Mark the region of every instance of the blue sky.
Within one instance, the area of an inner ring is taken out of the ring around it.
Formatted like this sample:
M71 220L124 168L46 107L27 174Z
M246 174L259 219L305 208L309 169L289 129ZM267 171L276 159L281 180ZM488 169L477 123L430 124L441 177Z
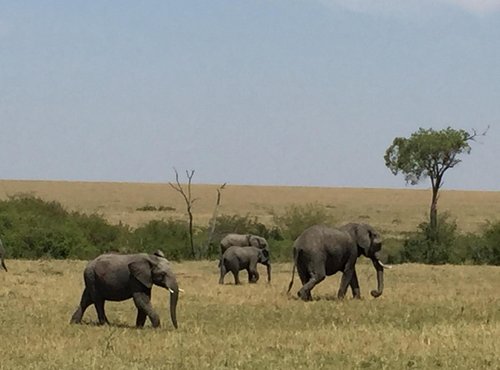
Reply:
M0 1L0 179L14 179L163 182L174 180L173 169L195 169L194 183L370 187L405 187L403 176L393 176L385 166L383 155L395 136L409 136L420 127L451 127L482 131L490 126L487 136L474 143L471 154L445 176L445 189L500 190L500 0L390 0L142 1Z

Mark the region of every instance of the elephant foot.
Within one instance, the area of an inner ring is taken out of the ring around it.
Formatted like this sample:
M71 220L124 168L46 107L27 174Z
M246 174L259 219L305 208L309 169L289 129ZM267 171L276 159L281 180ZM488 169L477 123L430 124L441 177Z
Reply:
M304 301L312 301L312 296L310 292L305 292L301 289L302 290L299 290L297 294L299 298L303 300Z
M149 317L153 328L159 328L160 326L160 320L158 315L153 315Z

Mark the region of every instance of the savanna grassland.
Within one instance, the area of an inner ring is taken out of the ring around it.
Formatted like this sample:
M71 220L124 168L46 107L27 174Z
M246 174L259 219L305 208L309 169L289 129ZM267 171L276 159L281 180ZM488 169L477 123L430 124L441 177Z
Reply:
M153 304L160 314L163 326L159 329L152 329L148 320L145 329L134 329L135 309L132 301L107 303L107 315L113 325L96 327L96 314L92 306L86 311L83 325L69 325L68 321L79 301L83 285L82 272L85 261L22 261L8 260L9 273L0 272L0 368L5 369L329 369L409 369L498 369L500 365L500 268L484 266L429 266L413 264L398 265L386 272L386 289L382 297L373 300L368 293L375 285L375 275L372 266L361 262L357 268L364 299L339 301L334 298L339 282L339 276L329 277L314 290L316 301L306 303L284 293L290 278L291 264L275 264L272 284L261 281L254 285L233 286L229 274L225 286L218 285L216 261L174 263L180 286L185 289L178 304L179 330L174 330L169 320L167 291L153 287ZM300 288L296 278L293 292Z
M132 301L106 303L107 315L113 325L97 327L95 310L89 306L82 325L68 325L69 320L79 301L83 286L82 272L86 261L20 260L7 259L8 273L0 270L0 369L318 369L406 369L500 369L500 267L403 264L385 272L385 293L378 299L372 299L368 292L376 286L374 269L361 257L357 267L363 299L338 301L335 297L340 276L329 277L312 291L316 300L307 303L297 300L294 296L300 285L297 275L291 296L285 295L292 268L291 263L273 264L273 281L269 286L263 279L254 285L233 286L231 275L226 275L226 286L218 285L218 269L215 261L173 263L180 285L185 291L180 297L178 309L179 330L173 329L168 316L168 293L158 287L153 288L153 304L162 319L161 329L152 329L149 321L144 329L134 329L136 311ZM220 213L257 216L263 223L272 223L274 213L282 212L290 204L318 203L328 209L339 222L350 221L368 222L381 230L383 235L412 231L427 217L430 194L428 190L414 190L247 186L229 185L223 192ZM2 180L0 184L0 199L22 194L58 201L70 210L100 214L113 223L123 222L134 227L154 219L185 217L183 199L167 184L147 184L23 181ZM498 221L500 213L500 192L443 191L439 203L439 211L449 211L462 231L476 231L487 221ZM193 185L195 223L206 225L213 211L217 185ZM163 206L165 211L137 211L146 205Z
M302 205L316 203L326 208L339 223L357 221L369 223L386 233L392 235L407 231L414 231L420 222L427 220L431 194L429 190L402 189L338 188L228 185L222 192L222 202L218 214L232 214L256 216L264 224L272 224L274 214L279 214L292 204ZM0 180L0 199L18 195L29 195L39 197L47 201L54 200L71 210L87 213L98 213L112 223L122 222L133 227L146 223L152 219L185 218L185 204L183 198L167 184L144 183L80 182L50 181L30 181ZM439 212L450 212L461 231L477 231L488 221L498 221L500 217L500 192L464 191L441 190L439 204ZM217 185L192 184L193 197L197 199L193 206L194 222L199 225L206 226L212 214L216 200ZM138 209L148 205L168 208L164 211L139 211Z

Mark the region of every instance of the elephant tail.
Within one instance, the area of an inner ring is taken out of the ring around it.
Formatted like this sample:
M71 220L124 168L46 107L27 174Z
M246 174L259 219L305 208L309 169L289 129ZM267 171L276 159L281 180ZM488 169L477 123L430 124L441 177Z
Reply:
M292 275L291 280L288 287L287 294L289 294L291 289L293 285L294 280L295 270L297 263L297 256L298 254L296 249L294 247L293 252L293 260Z

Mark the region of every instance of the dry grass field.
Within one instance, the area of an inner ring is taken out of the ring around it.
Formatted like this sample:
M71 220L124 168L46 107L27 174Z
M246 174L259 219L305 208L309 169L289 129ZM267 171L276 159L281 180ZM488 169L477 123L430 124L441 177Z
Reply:
M361 221L370 223L381 230L391 234L415 230L418 224L427 219L431 194L429 190L401 189L369 189L301 187L246 186L229 184L223 192L220 213L257 216L261 222L268 224L272 223L272 212L280 213L290 204L300 204L317 203L325 207L340 222ZM112 223L122 222L135 227L154 219L184 217L185 206L180 195L167 184L34 181L0 180L0 199L5 199L9 196L27 194L39 197L45 200L57 200L69 209L89 213L99 213ZM460 191L443 190L440 197L439 206L440 212L449 211L462 231L476 231L488 220L497 222L500 218L500 192ZM193 195L197 200L194 207L195 224L206 225L212 214L216 198L216 185L205 185L193 184ZM136 210L146 205L171 207L176 210L145 212Z
M269 285L262 281L255 285L234 286L228 274L225 286L218 285L218 272L215 261L175 263L174 267L185 293L181 294L178 310L179 330L174 330L169 320L167 292L158 288L153 289L153 303L162 318L162 329L134 329L135 311L132 301L106 304L111 326L97 327L95 310L91 306L86 313L83 325L68 325L69 319L78 303L83 286L84 261L25 261L7 260L8 274L0 270L0 369L336 369L405 369L500 369L500 268L484 266L430 266L411 264L398 265L385 273L386 289L382 298L372 299L368 293L376 284L373 268L360 259L358 274L364 300L335 300L340 276L329 277L314 290L316 301L305 303L294 298L300 282L296 279L292 297L285 294L291 271L291 264L276 264L273 268L273 282ZM317 203L327 208L338 221L367 221L389 234L412 230L426 218L430 193L424 190L410 190L245 186L229 186L223 193L221 213L258 216L262 222L272 223L272 212L282 212L287 205ZM113 223L121 222L136 226L155 218L184 217L182 198L166 184L17 181L2 180L0 184L0 200L23 193L61 202L67 209L100 214ZM500 192L443 191L440 201L440 211L449 210L463 231L476 231L486 220L497 221L500 214ZM193 185L196 223L205 225L212 213L216 194L216 185ZM147 212L136 210L146 205L171 207L176 210Z
M180 297L178 309L179 330L174 330L169 320L167 291L153 288L153 304L160 314L163 327L152 330L149 321L144 329L134 329L135 311L132 301L107 303L107 313L112 326L96 326L96 311L89 306L82 325L69 325L68 321L78 303L83 285L82 272L85 261L22 261L8 260L9 273L0 271L0 369L368 369L500 369L500 268L480 266L430 266L411 264L399 265L386 272L386 291L379 299L370 298L369 291L376 285L373 267L362 262L357 267L364 299L339 301L334 298L339 282L339 276L329 277L314 290L316 301L306 303L284 294L290 278L291 264L278 264L274 266L273 282L269 286L264 280L255 285L234 286L229 275L225 286L217 285L218 273L215 261L174 263L180 286L186 290ZM299 286L297 279L293 288L294 295Z

